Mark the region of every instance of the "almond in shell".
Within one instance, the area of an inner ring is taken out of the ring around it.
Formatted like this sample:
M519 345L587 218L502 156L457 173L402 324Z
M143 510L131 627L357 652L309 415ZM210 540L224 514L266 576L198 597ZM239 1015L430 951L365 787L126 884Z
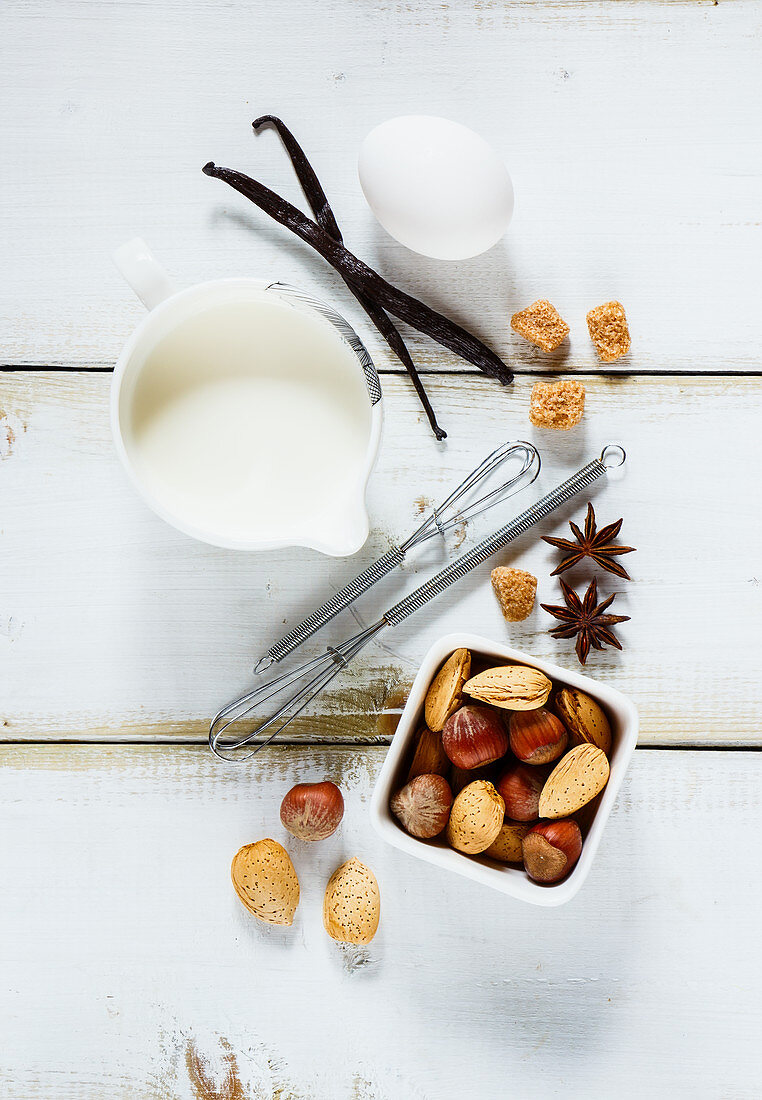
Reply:
M291 926L299 900L300 890L297 875L288 853L277 841L267 838L245 846L234 855L231 867L231 878L237 895L246 909L262 921L273 924Z
M548 777L540 796L539 814L542 819L554 819L567 817L579 810L599 794L608 782L609 766L605 753L596 746L587 743L575 747L564 756Z
M441 734L435 732L424 725L418 731L416 748L411 766L408 775L408 781L423 774L437 774L446 777L451 763L444 750Z
M476 854L486 851L497 838L504 820L505 808L504 801L492 783L484 780L477 780L464 788L454 800L446 832L447 840L454 849L469 854Z
M519 863L523 861L522 841L533 826L529 823L525 823L510 821L505 821L501 827L496 839L483 854L488 857L500 862Z
M430 685L425 699L424 710L426 724L432 731L441 732L446 721L460 705L463 687L470 674L471 654L467 649L462 648L455 651L446 661Z
M495 778L495 768L491 765L487 765L479 768L468 770L452 766L447 777L454 796L457 796L464 788L478 779L483 779L491 781Z
M377 881L372 871L358 859L354 857L337 868L331 877L325 891L323 907L323 922L326 931L335 941L365 946L372 941L378 928L380 916L380 893Z
M577 745L587 743L594 744L609 757L612 743L612 733L609 721L601 706L590 696L579 690L564 687L556 695L554 701L556 711L569 731L571 745Z
M463 692L478 700L505 709L517 711L533 710L544 706L552 689L551 681L539 670L523 665L505 665L489 669L468 680L463 687Z

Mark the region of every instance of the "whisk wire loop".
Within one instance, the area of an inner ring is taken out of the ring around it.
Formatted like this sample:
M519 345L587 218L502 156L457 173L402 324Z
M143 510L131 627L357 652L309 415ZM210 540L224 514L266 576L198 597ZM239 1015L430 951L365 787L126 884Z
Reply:
M492 507L530 485L538 476L541 466L541 458L534 445L525 441L508 441L493 451L439 504L401 546L406 551L421 544L438 531L443 537L456 526L469 523ZM507 479L483 495L461 508L457 507L480 484L491 477L502 464L509 459L521 459L521 466Z
M409 551L438 534L446 542L447 533L457 526L468 523L488 509L502 502L532 483L539 473L541 462L539 453L533 445L524 441L509 441L494 450L433 510L404 542L394 547L354 578L272 646L255 667L256 672L263 671L273 663L282 660L390 572L401 565ZM485 480L492 477L503 463L510 460L518 460L521 464L506 480L475 500L466 503L471 493Z
M344 668L387 622L381 620L334 647L328 647L324 653L256 688L222 709L213 719L210 727L209 744L213 753L221 760L243 762L271 743ZM255 710L259 710L299 681L304 681L298 690L287 697L274 714L240 736L224 736L231 727L249 717ZM249 752L241 754L239 750L269 730L269 735L251 748Z

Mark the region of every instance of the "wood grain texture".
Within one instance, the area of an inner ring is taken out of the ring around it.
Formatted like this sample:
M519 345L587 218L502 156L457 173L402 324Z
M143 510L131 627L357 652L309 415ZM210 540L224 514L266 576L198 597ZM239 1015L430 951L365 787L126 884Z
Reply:
M758 931L757 880L762 870L759 848L743 839L762 810L762 756L756 753L638 751L589 878L577 900L558 910L537 910L450 876L388 848L371 832L366 803L385 750L266 750L255 768L222 769L200 748L7 746L0 750L0 800L5 813L0 840L0 971L3 975L3 1041L0 1047L0 1094L19 1100L217 1099L438 1100L499 1095L508 1079L522 1100L598 1095L753 1099L760 1079L762 959L753 948ZM267 834L286 844L300 876L302 896L293 929L262 926L236 900L229 878L230 859L239 846ZM322 929L321 904L325 883L336 865L353 854L366 861L379 878L383 911L378 936L367 949L341 949ZM289 839L278 823L278 803L292 782L326 775L341 783L348 807L340 832L323 844L309 845ZM227 1077L240 1082L240 1092L224 1092Z
M4 4L0 59L5 94L0 129L7 170L0 181L0 228L9 262L0 274L0 363L92 366L112 363L142 311L109 262L113 248L134 235L143 235L180 285L237 273L283 278L330 296L362 328L381 367L398 366L377 342L340 280L304 247L199 169L211 158L258 175L291 198L299 192L274 135L251 136L251 119L276 109L293 127L314 159L351 248L401 285L475 329L519 369L598 369L584 321L586 310L614 296L626 304L634 350L615 370L759 371L760 317L757 300L762 144L760 41L762 8L753 0L671 3L632 2L512 3L501 0L380 0L237 4L215 0L100 3L95 0L9 0ZM517 199L515 220L504 241L483 258L451 265L416 257L387 237L376 224L360 193L355 167L360 140L373 125L399 113L438 113L473 125L500 149L514 177ZM572 327L569 350L547 358L508 332L508 317L538 297L550 297ZM460 363L424 339L412 338L410 347L424 369L459 369Z
M594 655L588 670L634 696L646 745L758 746L762 548L758 270L762 168L762 8L752 0L472 0L254 0L5 1L0 36L2 173L0 180L0 604L0 1097L18 1100L447 1100L509 1094L523 1100L587 1097L758 1100L761 1079L762 969L758 940L762 755L751 751L637 751L587 885L564 909L535 911L386 849L370 830L367 801L385 753L383 747L269 748L245 769L221 769L202 745L211 712L250 684L250 667L265 647L404 533L488 450L510 436L536 439L546 460L537 496L615 439L628 447L628 475L595 491L599 518L623 517L633 583L603 582L632 621L620 629L626 652ZM520 372L512 390L469 375L455 358L413 334L408 341L451 439L433 443L405 378L385 376L386 437L369 496L373 534L360 556L347 562L295 551L248 557L195 544L162 524L136 499L112 452L107 411L108 369L143 312L110 263L112 248L140 233L180 286L235 273L286 279L333 300L364 335L381 370L399 371L338 279L300 244L199 169L209 158L249 171L293 199L299 192L274 135L251 136L251 118L274 109L291 124L314 160L351 249L400 285L475 330ZM475 126L503 153L516 184L517 212L506 239L485 256L451 266L412 255L379 230L358 189L354 162L364 133L383 119L412 111L441 114ZM513 628L504 624L483 570L383 640L293 732L297 739L388 740L421 655L440 633L467 628L573 666L573 647L552 641L542 611ZM287 843L301 880L302 900L293 929L265 928L238 905L228 875L236 848L268 834ZM319 905L330 872L352 854L371 865L382 887L382 929L368 949L340 949L323 934ZM279 800L293 783L326 777L342 784L348 811L339 833L320 846L289 840L278 823ZM568 436L534 432L525 416L535 372L580 371L589 389L584 427ZM355 631L445 561L433 546L332 626L303 655ZM550 297L572 327L570 345L547 357L508 332L509 315L538 297ZM604 374L586 335L585 311L612 296L627 306L633 352ZM497 560L536 572L542 602L555 601L554 552L531 537ZM551 533L584 511L584 498L537 533Z
M762 387L760 380L589 379L585 426L569 434L534 430L526 419L531 377L502 392L478 377L444 376L432 381L432 393L454 435L440 446L426 433L406 380L396 376L385 379L388 408L381 458L368 494L373 533L363 552L349 560L329 559L304 550L249 555L203 546L175 532L148 511L133 492L112 451L107 414L108 374L21 373L0 377L1 422L13 437L0 464L2 487L0 646L5 674L0 680L0 711L4 739L204 738L210 715L250 684L253 662L277 637L415 525L480 458L505 438L533 438L541 449L545 464L538 484L484 520L475 535L492 530L598 453L607 441L621 441L630 452L626 476L593 490L600 522L625 516L622 538L639 549L626 560L634 581L600 578L601 592L618 591L616 607L633 619L618 629L626 650L591 655L587 668L634 697L642 715L642 744L760 744L757 623L762 612L762 515L748 503L756 498L760 451L757 423ZM504 624L484 566L409 621L387 633L336 681L336 690L296 730L306 736L383 736L400 704L423 655L436 638L454 629L470 629L564 664L575 665L573 643L558 643L546 633L554 621L538 608L523 624ZM368 623L445 561L441 546L430 544L301 650L304 659ZM530 534L492 562L525 566L539 578L538 602L556 602L561 589L549 575L559 555ZM536 530L537 534L561 531L567 517L584 515L585 497ZM590 574L582 566L570 575L580 586Z

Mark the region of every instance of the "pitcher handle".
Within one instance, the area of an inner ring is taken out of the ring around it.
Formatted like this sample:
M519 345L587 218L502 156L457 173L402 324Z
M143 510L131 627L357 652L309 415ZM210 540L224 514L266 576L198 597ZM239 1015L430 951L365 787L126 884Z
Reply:
M135 238L116 249L112 255L115 264L126 281L149 311L174 293L175 289L168 275L154 257L144 240Z

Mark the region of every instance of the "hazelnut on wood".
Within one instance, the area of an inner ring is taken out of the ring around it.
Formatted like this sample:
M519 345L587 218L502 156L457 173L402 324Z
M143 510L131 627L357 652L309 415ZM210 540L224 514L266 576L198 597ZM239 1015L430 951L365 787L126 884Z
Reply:
M293 836L306 841L319 841L327 838L335 832L343 818L344 802L340 789L331 781L326 780L318 783L297 784L287 793L281 804L280 815L282 824Z

